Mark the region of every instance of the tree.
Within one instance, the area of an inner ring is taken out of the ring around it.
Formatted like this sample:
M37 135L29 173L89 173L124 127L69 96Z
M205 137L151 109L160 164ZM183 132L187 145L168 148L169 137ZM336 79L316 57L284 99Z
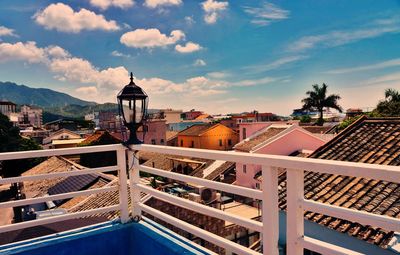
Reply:
M334 94L327 96L327 85L323 82L322 87L315 83L313 86L313 90L305 92L308 97L302 100L303 105L302 109L305 110L313 111L317 110L319 113L319 118L317 124L322 126L324 121L323 118L323 112L324 108L332 108L342 112L342 107L337 103L341 98L338 94Z
M376 108L372 111L373 116L392 117L400 116L400 94L397 90L393 89L386 89L385 92L385 100L379 102Z
M0 152L26 151L27 150L37 150L42 148L34 140L21 137L19 134L19 129L13 126L13 124L9 121L8 117L0 113ZM7 177L11 177L18 176L25 171L31 168L37 164L41 162L41 159L22 159L20 160L10 160L1 162L0 167L0 176Z

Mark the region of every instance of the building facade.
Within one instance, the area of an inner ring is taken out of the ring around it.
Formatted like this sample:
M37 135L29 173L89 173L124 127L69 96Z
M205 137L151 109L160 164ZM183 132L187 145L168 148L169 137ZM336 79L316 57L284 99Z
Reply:
M224 150L231 150L235 144L239 141L238 133L231 129L223 125L219 124L201 124L192 126L178 133L178 147L199 148L203 149Z

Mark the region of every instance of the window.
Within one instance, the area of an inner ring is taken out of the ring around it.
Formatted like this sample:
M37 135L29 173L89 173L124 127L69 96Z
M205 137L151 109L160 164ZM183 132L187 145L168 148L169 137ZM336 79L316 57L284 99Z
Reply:
M260 183L257 182L256 185L256 189L260 189Z
M180 141L180 146L183 147L183 140Z
M164 144L164 139L161 139L160 142L160 144Z
M194 141L191 141L191 148L194 148Z
M232 140L230 139L228 139L228 145L231 146L232 144Z
M219 146L222 146L222 139L219 139Z
M243 127L242 132L243 139L246 139L246 128L244 128Z
M151 142L151 144L155 145L156 144L156 140L154 139L152 139Z
M243 173L246 173L247 169L246 170L246 165L243 165Z

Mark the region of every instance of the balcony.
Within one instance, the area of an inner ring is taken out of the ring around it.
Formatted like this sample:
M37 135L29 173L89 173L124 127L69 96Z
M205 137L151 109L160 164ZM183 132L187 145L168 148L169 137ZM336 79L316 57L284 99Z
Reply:
M354 243L348 243L345 238L334 234L319 236L316 226L304 220L304 212L313 212L391 231L400 232L400 222L398 218L384 216L304 199L304 180L305 170L311 172L342 175L396 183L400 181L400 167L303 158L194 149L148 145L134 145L128 149L121 145L106 145L101 146L35 151L4 153L0 154L0 161L6 160L82 154L89 153L114 151L117 156L117 165L113 166L54 173L0 179L0 184L18 183L28 181L102 173L112 171L118 171L118 185L5 202L0 203L0 208L16 207L82 196L112 192L117 192L119 199L117 204L109 205L76 212L72 212L4 226L0 226L0 234L37 226L78 219L89 219L88 217L109 212L116 212L118 219L35 239L0 246L0 254L53 254L57 251L63 250L67 254L127 254L212 254L213 252L189 240L174 233L150 219L157 219L199 238L222 248L226 254L260 254L254 250L176 218L146 204L145 200L152 197L184 209L189 210L246 228L259 234L263 254L279 254L279 247L284 247L287 254L303 254L304 250L325 254L396 254L369 244L362 244L356 238ZM164 154L261 165L263 180L261 190L256 190L162 170L138 164L137 151L160 153ZM142 183L140 179L140 172L161 176L184 183L189 183L228 193L261 201L261 216L258 220L245 217L160 191ZM278 181L278 174L281 169L286 169L286 210L282 211L279 206L280 195Z

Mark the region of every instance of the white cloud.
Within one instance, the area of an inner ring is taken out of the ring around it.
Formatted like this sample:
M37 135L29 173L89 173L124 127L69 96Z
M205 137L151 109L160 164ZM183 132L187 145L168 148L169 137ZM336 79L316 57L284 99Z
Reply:
M153 8L153 9L158 7L171 6L177 6L182 4L182 0L145 0L144 5L145 6L149 8Z
M185 38L185 34L180 30L174 30L170 33L170 37L165 34L162 34L158 29L153 28L149 29L137 29L133 31L123 34L120 39L121 43L129 47L142 48L146 48L163 47L169 45L174 44L178 41Z
M370 65L361 66L349 68L338 69L326 71L325 73L332 74L341 74L357 72L364 71L373 70L382 69L390 67L400 66L400 58L396 58L398 59L394 59Z
M191 42L187 42L184 46L180 45L176 45L174 49L180 53L189 53L198 51L202 49L202 47L198 44Z
M51 45L51 46L46 47L46 51L49 56L53 58L63 58L70 57L70 53L64 49L60 47L55 45Z
M186 24L191 25L195 24L196 23L193 17L191 16L185 16L184 19L186 23Z
M308 56L299 55L296 55L292 56L286 56L278 59L267 64L255 65L247 66L243 68L251 73L259 73L277 69L285 65L305 59Z
M2 26L0 26L0 36L9 36L16 37L18 36L14 33L14 29L12 29Z
M51 4L43 10L37 12L33 17L36 22L41 25L50 30L54 29L58 31L72 33L78 33L84 30L96 30L115 31L120 29L115 20L106 20L105 17L83 8L77 12L76 12L69 6L62 3L58 3L56 4Z
M205 61L201 59L196 59L193 64L193 66L206 66L207 65Z
M288 46L288 50L294 52L299 52L307 50L318 47L323 48L329 48L343 45L359 41L365 39L373 38L388 34L400 33L400 20L399 20L395 22L381 22L375 21L362 28L350 30L338 30L322 34L316 35L306 36L302 37Z
M113 51L112 51L110 55L116 57L122 57L129 58L132 56L129 54L125 54L115 50Z
M40 63L46 61L46 53L45 49L37 47L35 42L29 41L25 43L19 42L13 44L9 43L0 43L0 62L12 61L16 60L29 62L30 63Z
M206 74L208 75L206 76L216 79L222 79L227 77L231 75L227 72L211 72Z
M400 85L400 72L396 72L392 73L376 77L372 78L362 82L360 85L379 85L389 83L395 83L397 87Z
M219 16L222 11L226 10L229 4L228 2L217 1L213 0L207 0L201 3L203 9L205 13L204 17L204 21L208 24L215 24Z
M74 90L77 91L75 92L86 94L97 94L98 92L97 87L93 86L90 86L86 87L80 87Z
M237 82L230 83L230 86L242 87L251 86L265 85L270 83L275 82L282 79L283 78L267 77L262 77L264 78L257 79L253 79L237 81Z
M110 7L115 7L123 9L124 8L128 8L133 6L134 5L134 1L132 0L90 0L90 4L93 6L100 8L101 10L105 10L109 8Z
M252 18L251 23L256 24L254 25L265 26L270 24L273 22L286 19L289 17L290 11L282 9L272 3L264 2L261 7L250 7L248 6L244 7L244 11L248 14L252 16Z

